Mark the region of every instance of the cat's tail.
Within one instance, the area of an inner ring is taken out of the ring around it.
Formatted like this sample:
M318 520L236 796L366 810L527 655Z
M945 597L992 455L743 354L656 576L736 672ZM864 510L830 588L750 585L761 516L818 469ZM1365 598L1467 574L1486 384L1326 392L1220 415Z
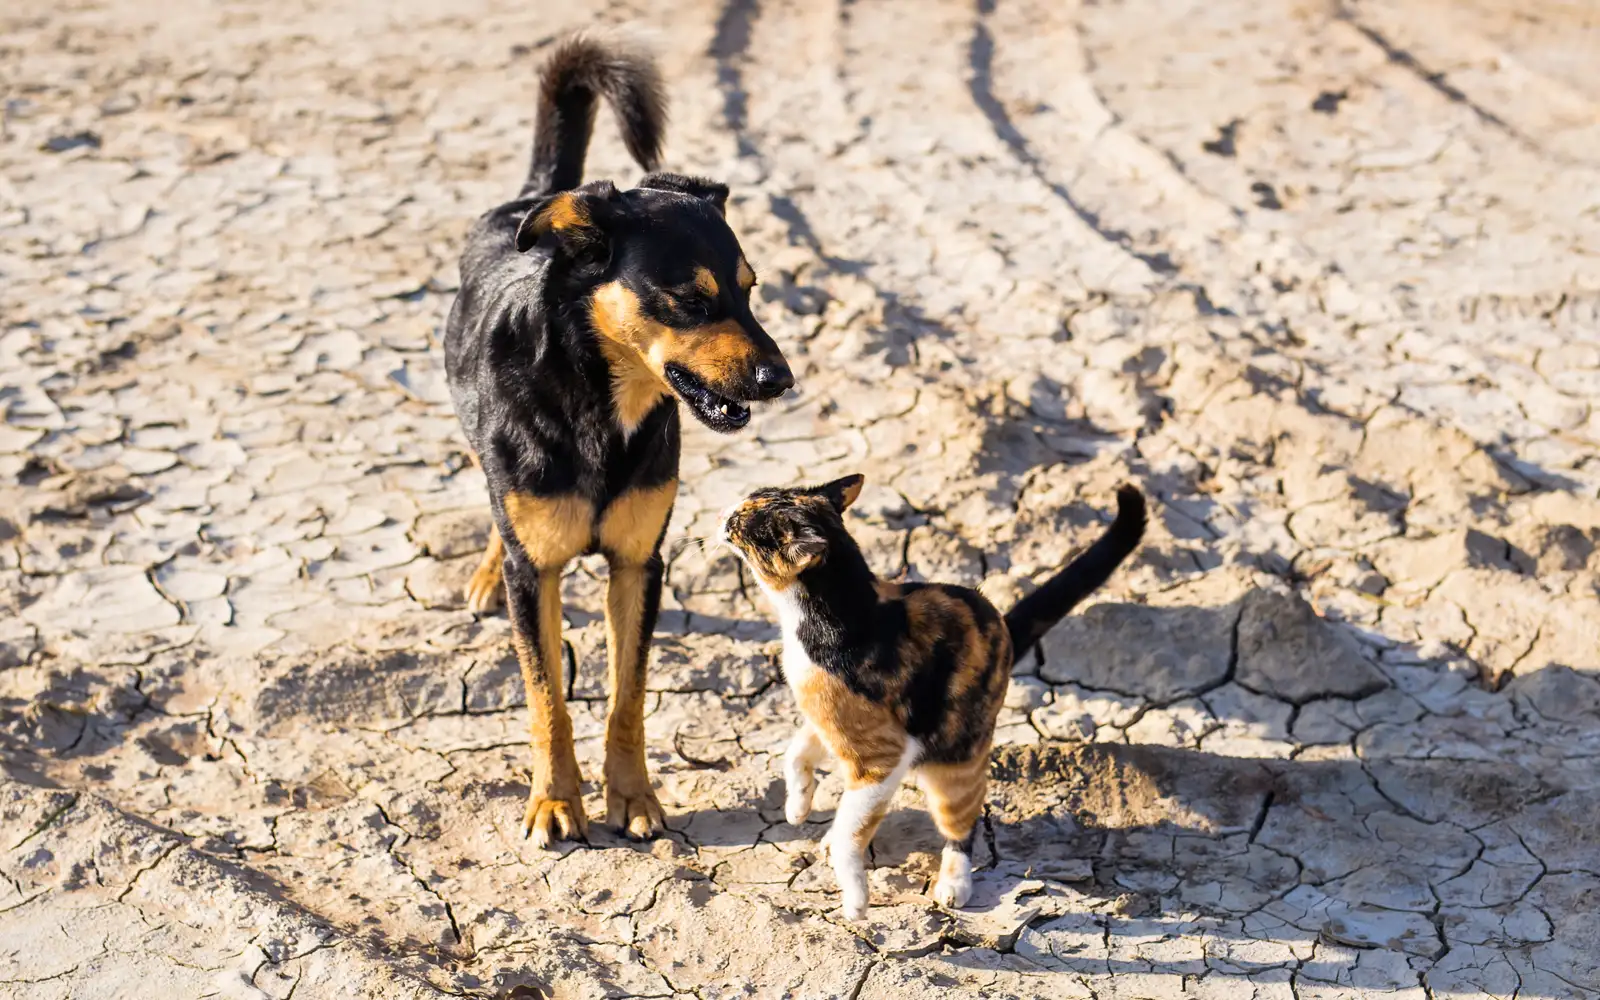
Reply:
M595 117L597 98L604 97L612 108L628 152L647 172L657 167L667 119L667 104L661 77L653 59L647 53L619 39L578 32L557 42L541 73L533 156L522 196L566 191L580 184Z
M1004 618L1017 656L1029 649L1077 604L1104 583L1141 541L1146 525L1146 505L1142 493L1133 485L1123 485L1117 492L1118 513L1109 529L1085 551L1036 590L1019 601Z

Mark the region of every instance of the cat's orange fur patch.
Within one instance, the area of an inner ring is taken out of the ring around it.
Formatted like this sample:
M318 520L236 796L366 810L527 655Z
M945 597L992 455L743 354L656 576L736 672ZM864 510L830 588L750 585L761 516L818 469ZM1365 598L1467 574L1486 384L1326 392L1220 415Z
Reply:
M822 670L815 670L808 673L796 688L796 697L802 712L832 754L844 765L847 787L854 787L881 782L896 768L907 741L903 720L888 705L880 704L850 690L842 680Z

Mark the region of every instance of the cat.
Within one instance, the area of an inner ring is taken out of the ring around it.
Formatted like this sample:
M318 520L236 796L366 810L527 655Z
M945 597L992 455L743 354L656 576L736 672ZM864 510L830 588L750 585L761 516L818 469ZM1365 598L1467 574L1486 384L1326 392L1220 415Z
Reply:
M841 517L860 492L865 478L853 474L818 487L756 490L727 514L719 536L745 564L779 617L783 637L782 668L805 719L786 752L786 820L802 823L812 810L816 768L830 752L841 764L847 786L823 843L841 887L843 912L850 921L865 917L868 901L864 854L900 783L914 770L945 842L933 898L945 907L960 908L971 898L971 853L978 819L983 809L993 732L1010 680L1015 651L1027 651L1078 602L1099 587L1139 544L1146 524L1145 500L1137 488L1125 485L1117 493L1117 517L1101 539L1004 615L974 589L944 584L886 582L875 577Z

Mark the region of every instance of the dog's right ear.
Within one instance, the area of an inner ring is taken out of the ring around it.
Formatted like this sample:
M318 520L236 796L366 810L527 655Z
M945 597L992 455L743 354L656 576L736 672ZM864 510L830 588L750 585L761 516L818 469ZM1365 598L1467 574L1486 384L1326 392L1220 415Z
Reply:
M557 193L535 204L524 217L516 232L515 245L518 252L526 252L547 236L552 236L578 255L590 254L607 246L607 222L621 195L610 181L596 181L574 189Z

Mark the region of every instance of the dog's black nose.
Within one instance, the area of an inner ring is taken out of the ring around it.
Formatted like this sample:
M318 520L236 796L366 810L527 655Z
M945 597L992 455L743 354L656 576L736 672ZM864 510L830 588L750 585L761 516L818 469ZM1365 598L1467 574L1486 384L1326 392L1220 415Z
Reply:
M761 398L770 399L778 397L794 385L794 379L788 367L781 362L776 364L762 363L755 368L754 377L757 391Z

